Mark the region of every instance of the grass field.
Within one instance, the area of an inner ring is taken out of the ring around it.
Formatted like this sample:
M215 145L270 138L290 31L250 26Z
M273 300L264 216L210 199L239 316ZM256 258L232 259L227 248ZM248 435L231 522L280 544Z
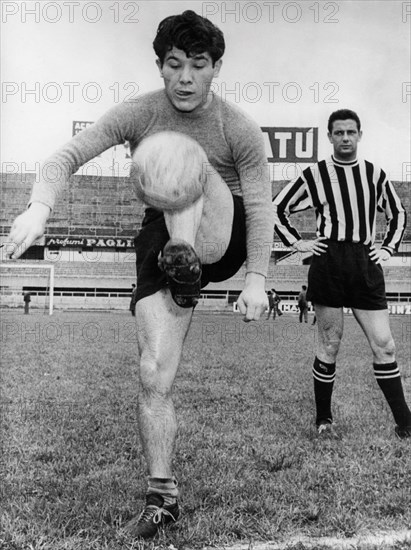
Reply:
M2 478L1 483L2 515L0 550L79 550L194 549L242 542L281 541L296 535L348 537L368 533L411 529L411 443L395 439L392 419L372 374L371 357L365 338L351 316L346 316L344 341L339 356L333 412L341 438L337 440L318 440L314 428L311 368L316 342L315 326L301 325L292 313L274 321L244 324L239 314L194 314L174 392L179 424L174 470L181 486L182 518L154 543L133 543L121 537L121 526L141 509L146 482L146 471L138 436L136 391L138 387L136 337L133 319L126 314L57 312L51 317L35 311L27 317L20 312L2 312L1 393ZM406 393L411 403L411 325L407 316L392 316L391 321ZM405 542L396 548L409 548ZM304 544L291 547L304 550Z

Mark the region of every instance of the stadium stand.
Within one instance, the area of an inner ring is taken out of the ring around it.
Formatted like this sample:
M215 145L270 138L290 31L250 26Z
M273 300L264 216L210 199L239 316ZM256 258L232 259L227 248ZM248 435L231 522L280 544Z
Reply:
M106 308L127 309L131 284L135 279L135 266L132 241L142 222L144 207L138 200L126 177L105 177L75 175L59 200L48 224L45 237L38 246L32 247L18 263L46 262L55 266L55 307ZM304 258L283 248L275 235L267 282L267 290L273 286L287 299L293 300L307 277L309 258ZM23 174L1 174L1 200L0 241L5 242L13 219L24 209L28 202L35 173ZM406 231L402 248L396 264L385 267L386 280L389 299L396 302L411 302L410 264L411 256L411 229L410 224ZM201 306L214 308L224 303L230 306L241 290L244 277L244 268L231 279L219 284L210 284L203 292ZM3 289L11 286L11 279L17 279L20 290L30 290L34 296L44 294L45 289L37 270L8 271L3 266L1 276L1 285ZM304 238L314 237L313 211L295 214L293 220ZM411 209L411 199L408 182L393 182L407 211ZM52 238L80 243L75 246L44 245ZM378 220L377 241L381 240L386 222L382 216ZM283 187L286 182L273 182L273 196ZM90 246L93 238L95 243L100 239L100 246ZM20 300L15 300L15 304L21 305Z

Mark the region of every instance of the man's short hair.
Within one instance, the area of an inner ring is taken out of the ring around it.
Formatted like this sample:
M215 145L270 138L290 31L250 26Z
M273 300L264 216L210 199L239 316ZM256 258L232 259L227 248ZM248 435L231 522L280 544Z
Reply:
M353 111L349 109L341 109L332 113L329 118L328 123L328 131L331 135L334 121L339 120L346 120L351 119L356 122L358 131L362 130L361 129L361 123L359 118L357 114Z
M200 16L191 10L186 10L180 15L170 16L161 21L158 27L156 36L153 45L156 54L162 66L166 55L173 47L184 51L188 58L205 52L209 53L214 65L222 56L225 50L225 44L223 32L207 19Z

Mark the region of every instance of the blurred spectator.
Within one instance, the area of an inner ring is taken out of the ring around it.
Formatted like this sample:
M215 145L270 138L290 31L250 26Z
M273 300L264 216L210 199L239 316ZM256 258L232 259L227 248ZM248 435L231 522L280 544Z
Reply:
M30 292L26 292L23 294L24 306L24 314L29 314L30 303L31 301L31 296Z

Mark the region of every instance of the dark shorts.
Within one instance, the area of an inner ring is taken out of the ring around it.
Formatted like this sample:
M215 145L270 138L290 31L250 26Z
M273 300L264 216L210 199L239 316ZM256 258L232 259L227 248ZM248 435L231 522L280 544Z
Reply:
M383 268L369 258L370 246L359 243L352 243L332 241L326 241L328 245L327 251L319 256L314 255L309 269L307 299L314 304L338 308L343 307L367 310L382 310L387 308Z
M137 272L137 290L136 301L153 294L167 286L166 275L158 268L158 256L170 238L162 212L149 208L145 212L141 230L134 241L136 254ZM234 204L234 211L233 224L230 242L224 255L219 261L213 264L202 264L201 289L211 282L217 282L226 280L235 275L246 259L246 231L245 214L242 197L233 196Z

